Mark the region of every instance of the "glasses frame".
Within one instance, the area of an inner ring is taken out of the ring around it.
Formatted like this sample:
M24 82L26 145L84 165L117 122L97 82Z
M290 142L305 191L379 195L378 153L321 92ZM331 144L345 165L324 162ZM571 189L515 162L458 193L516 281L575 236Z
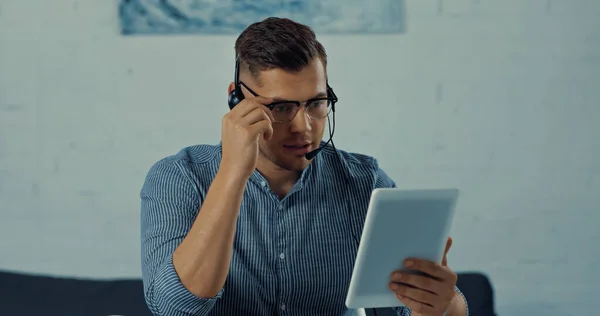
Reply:
M305 102L289 100L283 101L278 101L265 105L272 111L274 107L280 104L296 104L298 109L302 104L305 108L311 103L317 101L322 101L327 100L330 108L325 116L321 117L315 117L306 112L309 117L316 120L323 119L327 117L331 111L335 111L335 103L339 100L327 82L327 97L315 98L304 101ZM238 84L242 86L248 90L255 98L261 96L255 92L244 83L242 81L238 81ZM289 122L293 120L296 116L299 111L296 111L293 117L286 121L276 121L282 123Z

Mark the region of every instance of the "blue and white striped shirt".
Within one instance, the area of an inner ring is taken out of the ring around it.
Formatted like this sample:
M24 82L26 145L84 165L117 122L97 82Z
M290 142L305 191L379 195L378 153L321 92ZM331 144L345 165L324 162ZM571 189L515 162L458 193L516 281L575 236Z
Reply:
M210 315L342 315L347 312L345 300L371 193L374 188L395 187L394 183L379 166L373 157L339 151L339 157L332 147L326 147L303 172L299 180L285 198L281 199L271 191L265 178L257 170L252 174L246 186L238 218L229 273L223 288L214 298L199 298L187 290L182 284L172 264L172 254L190 230L211 183L217 172L221 161L221 144L191 146L172 156L160 160L151 167L141 191L141 228L142 268L145 297L149 307L155 315L174 316ZM411 315L408 307L397 308L397 315Z

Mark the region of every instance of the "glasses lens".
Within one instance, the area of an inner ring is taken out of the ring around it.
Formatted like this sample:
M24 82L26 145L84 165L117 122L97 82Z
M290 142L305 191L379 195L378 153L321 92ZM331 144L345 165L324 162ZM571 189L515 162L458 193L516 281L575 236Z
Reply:
M329 112L330 106L330 100L328 99L317 99L319 100L315 100L308 104L307 109L308 114L312 117L315 118L322 118L326 117Z
M299 106L295 103L291 102L283 102L279 103L273 104L272 113L276 121L281 122L288 122L293 120L299 110ZM306 113L312 118L318 119L325 118L329 114L330 108L330 103L331 103L329 99L318 99L314 100L307 104L306 109Z
M299 107L294 103L278 103L273 106L273 107L271 111L276 121L280 122L284 122L291 121L295 116L298 111Z

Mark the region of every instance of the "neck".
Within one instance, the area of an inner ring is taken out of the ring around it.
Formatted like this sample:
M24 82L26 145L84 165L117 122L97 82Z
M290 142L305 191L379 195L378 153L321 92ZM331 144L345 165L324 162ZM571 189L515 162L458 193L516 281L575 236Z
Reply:
M285 196L291 189L300 177L301 173L296 171L292 171L284 169L276 165L269 160L263 157L259 157L256 169L263 175L269 184L271 190L277 193L281 196Z

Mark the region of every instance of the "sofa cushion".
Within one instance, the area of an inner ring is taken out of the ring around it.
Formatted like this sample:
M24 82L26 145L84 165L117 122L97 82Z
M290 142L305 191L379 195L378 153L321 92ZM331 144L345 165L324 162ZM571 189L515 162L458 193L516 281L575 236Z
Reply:
M36 316L41 315L51 316L55 315L68 316L72 315L93 316L117 315L138 316L152 315L146 305L143 295L143 289L141 280L132 279L114 280L96 280L69 278L63 278L7 272L0 272L0 315Z

